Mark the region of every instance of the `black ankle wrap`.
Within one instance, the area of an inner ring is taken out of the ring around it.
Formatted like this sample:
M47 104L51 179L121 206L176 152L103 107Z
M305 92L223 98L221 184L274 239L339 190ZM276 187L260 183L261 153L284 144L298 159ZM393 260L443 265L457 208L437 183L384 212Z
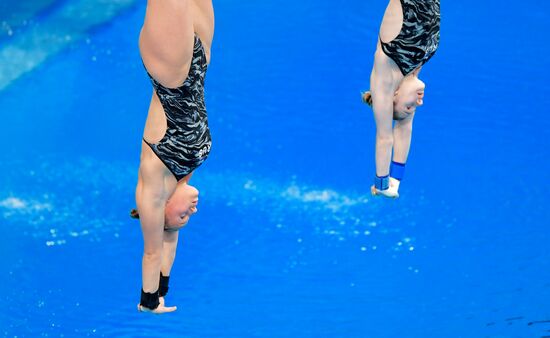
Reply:
M158 290L155 292L151 293L147 293L143 291L143 288L141 291L141 298L140 305L147 308L152 310L156 309L159 305L159 294Z
M161 271L160 275L159 288L159 297L163 297L167 294L169 287L169 276L163 276Z

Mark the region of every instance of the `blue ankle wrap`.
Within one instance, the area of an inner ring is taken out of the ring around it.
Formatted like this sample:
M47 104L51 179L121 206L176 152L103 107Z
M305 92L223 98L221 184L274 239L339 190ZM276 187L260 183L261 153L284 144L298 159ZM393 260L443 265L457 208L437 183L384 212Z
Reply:
M381 191L386 190L389 188L389 175L387 175L382 177L376 176L375 175L374 184L375 188Z
M391 163L390 170L390 175L391 177L400 181L403 179L405 172L405 164L403 163L396 162L392 161Z

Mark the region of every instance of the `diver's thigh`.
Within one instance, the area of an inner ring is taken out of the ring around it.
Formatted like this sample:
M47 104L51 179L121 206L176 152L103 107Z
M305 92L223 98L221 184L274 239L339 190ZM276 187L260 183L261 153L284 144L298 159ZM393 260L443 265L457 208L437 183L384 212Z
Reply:
M380 39L384 42L388 43L395 39L399 34L402 28L403 22L403 10L401 5L400 0L391 0L386 9L380 28Z
M166 0L158 1L149 0L147 6L145 20L140 34L139 43L142 60L149 73L165 87L173 88L181 85L187 76L193 55L194 39L193 19L190 10L190 0Z

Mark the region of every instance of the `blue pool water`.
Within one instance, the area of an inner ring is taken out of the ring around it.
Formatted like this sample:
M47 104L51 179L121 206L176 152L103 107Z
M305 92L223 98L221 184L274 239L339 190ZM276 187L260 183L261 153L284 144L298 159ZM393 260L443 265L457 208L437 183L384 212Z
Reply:
M386 2L350 0L342 3L315 0L266 2L215 0L216 30L207 82L207 103L214 144L211 156L192 178L201 193L200 211L184 230L172 276L169 304L178 305L177 313L161 316L140 315L135 309L139 297L142 241L138 224L127 216L133 204L140 143L151 88L140 62L136 41L145 10L143 2L131 0L32 0L16 5L0 0L0 132L3 148L0 154L0 336L13 337L449 337L550 337L549 169L549 97L546 25L550 6L546 1L526 0L519 6L504 2L446 1L442 4L442 43L437 54L421 72L427 86L426 103L417 114L407 176L397 201L373 199L368 192L373 173L374 125L371 111L360 102L360 91L367 89L378 27Z

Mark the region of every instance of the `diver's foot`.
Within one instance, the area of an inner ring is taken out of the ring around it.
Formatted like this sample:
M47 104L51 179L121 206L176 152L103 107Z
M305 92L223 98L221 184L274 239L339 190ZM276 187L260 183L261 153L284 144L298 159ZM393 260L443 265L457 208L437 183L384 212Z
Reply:
M177 306L169 307L165 307L164 304L159 304L159 306L158 307L154 309L150 309L138 303L137 308L139 312L146 312L156 314L161 314L166 313L173 312L177 310ZM160 299L159 297L159 301L160 303Z
M398 190L395 188L391 187L387 189L383 190L379 190L375 188L374 184L372 187L371 185L371 192L372 196L380 196L393 199L397 199L399 196Z

